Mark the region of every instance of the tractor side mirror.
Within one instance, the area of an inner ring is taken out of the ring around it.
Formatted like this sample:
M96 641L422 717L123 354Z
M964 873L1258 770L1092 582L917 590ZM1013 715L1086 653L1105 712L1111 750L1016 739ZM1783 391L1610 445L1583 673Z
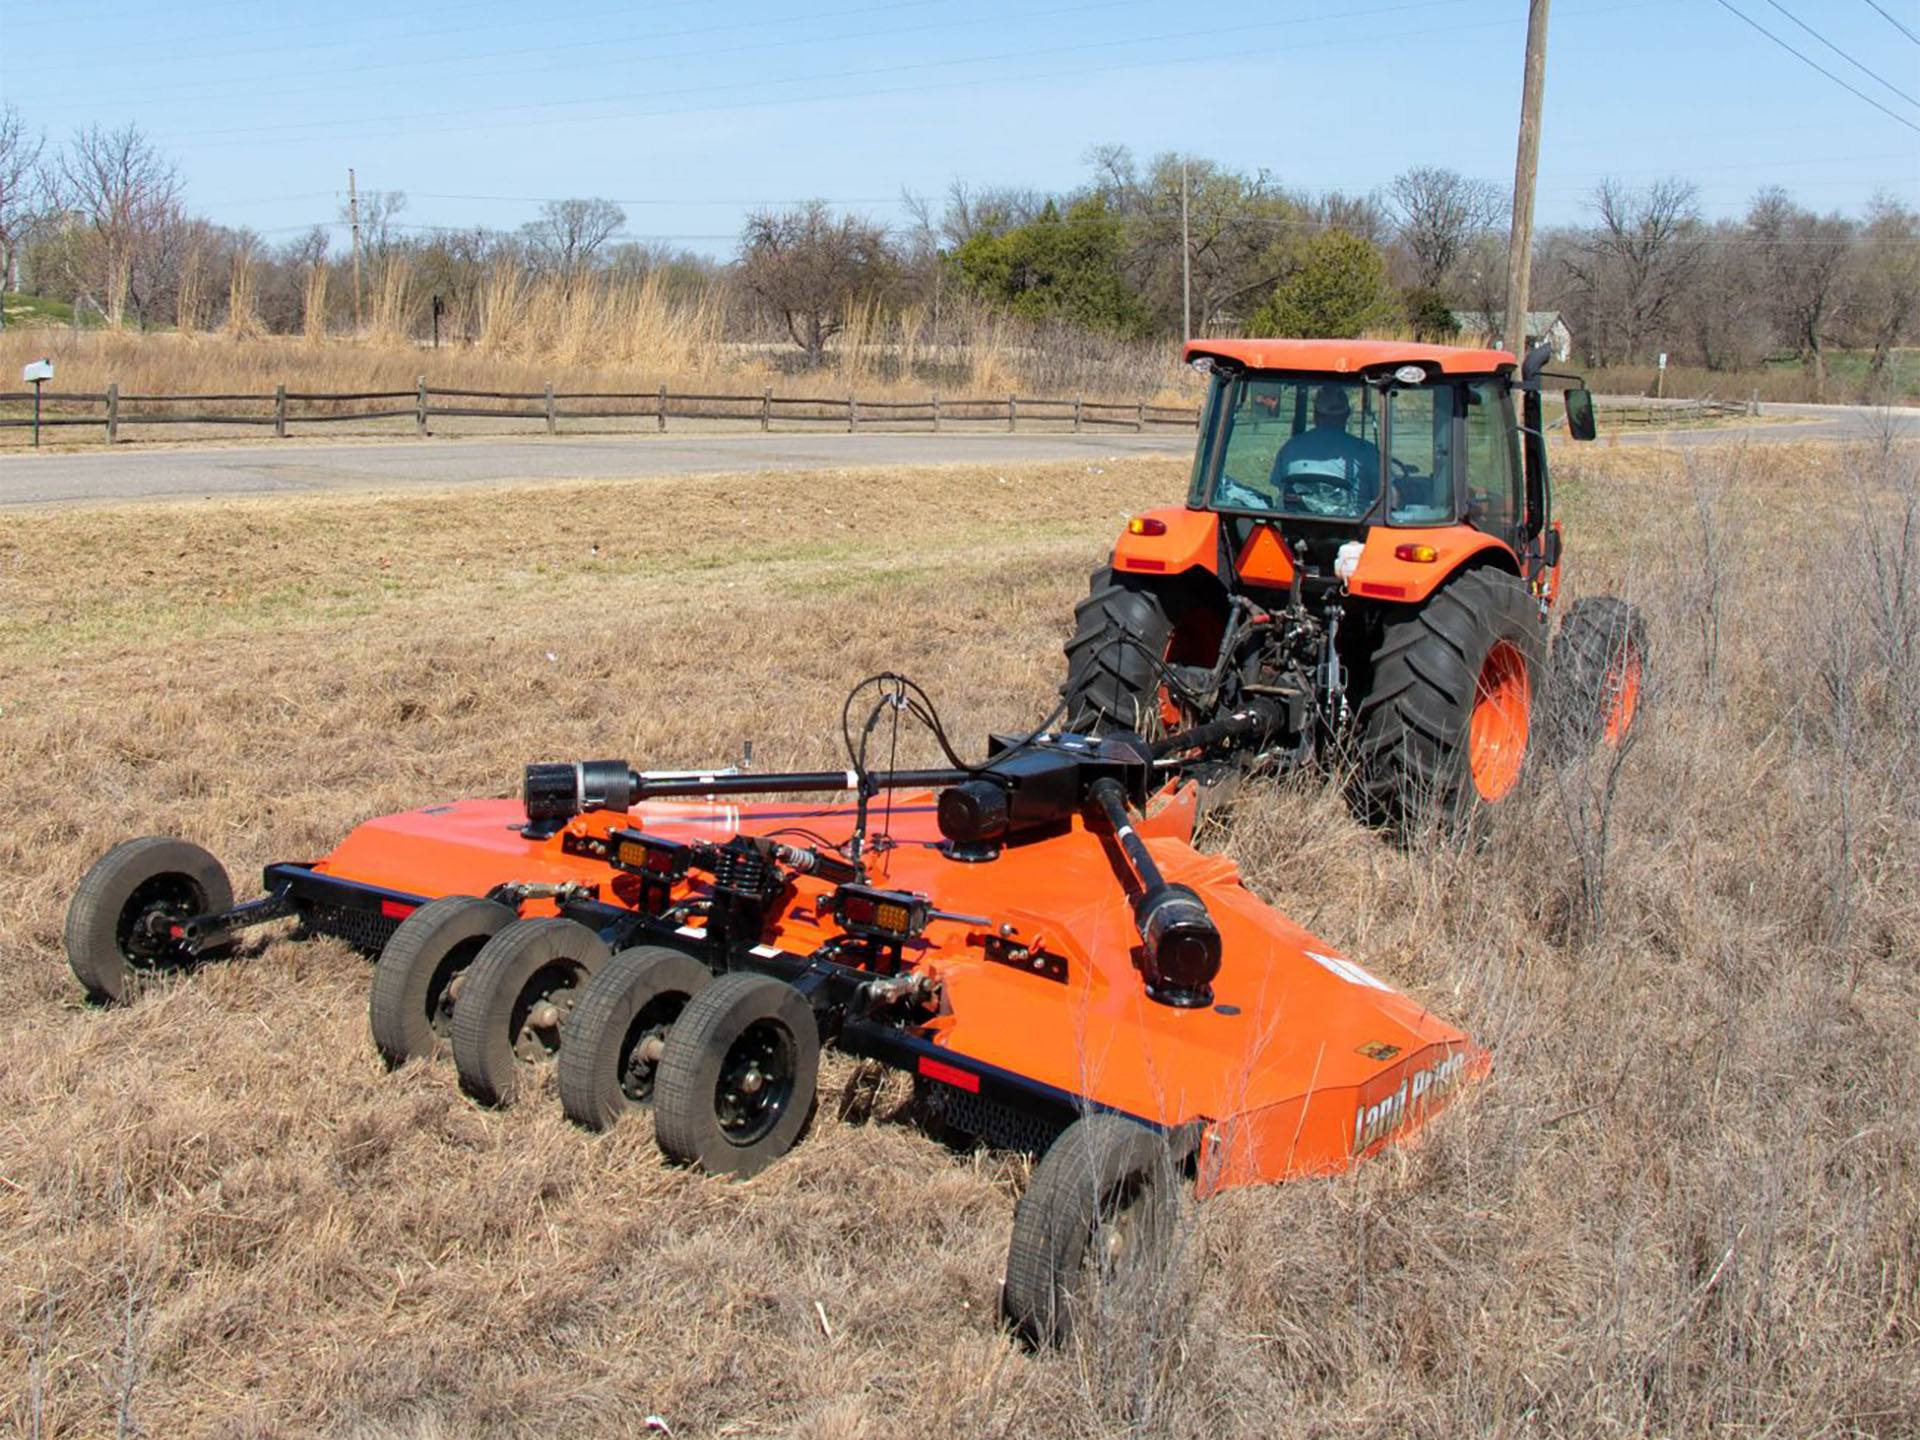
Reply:
M1591 391L1583 387L1568 389L1564 394L1566 421L1569 437L1579 441L1590 441L1595 438L1597 431L1594 403Z

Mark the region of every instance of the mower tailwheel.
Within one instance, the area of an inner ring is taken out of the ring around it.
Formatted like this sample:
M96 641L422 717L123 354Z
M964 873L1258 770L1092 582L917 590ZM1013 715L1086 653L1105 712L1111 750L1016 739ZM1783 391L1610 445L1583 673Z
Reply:
M374 966L370 1003L370 1027L375 1046L391 1069L413 1058L438 1055L451 1038L453 1005L466 971L488 941L516 920L515 911L499 903L471 896L450 896L427 902L400 923Z
M1025 1341L1036 1346L1064 1344L1089 1317L1103 1312L1123 1314L1132 1306L1150 1302L1167 1269L1178 1208L1178 1172L1164 1137L1138 1123L1109 1113L1083 1116L1061 1133L1038 1165L1016 1210L1002 1301L1005 1319Z
M1547 710L1554 757L1565 761L1603 742L1615 747L1625 740L1638 718L1642 706L1648 651L1645 620L1636 607L1613 596L1585 597L1571 604L1562 622L1552 651Z
M65 922L65 945L71 970L95 1003L112 1003L127 998L132 973L181 966L224 953L224 948L193 953L170 933L173 923L195 916L233 908L232 886L224 867L207 850L189 842L160 836L125 841L107 852L84 876L70 903Z
M1163 598L1153 590L1121 582L1110 568L1093 572L1089 596L1075 607L1075 632L1065 648L1069 668L1062 692L1066 706L1065 729L1078 733L1101 734L1111 731L1134 731L1151 736L1163 732L1170 717L1160 674L1174 635L1174 624Z
M484 1105L510 1104L531 1069L560 1050L564 1024L583 988L611 953L599 936L579 923L560 917L517 920L499 931L482 947L464 976L451 1030L453 1053L463 1091Z
M821 1052L818 1025L810 1006L792 987L766 976L733 973L716 979L689 1002L673 1027L660 1060L654 1090L656 1138L668 1159L698 1166L712 1174L746 1178L758 1173L793 1147L812 1114Z
M1520 578L1504 571L1478 568L1456 576L1423 604L1387 621L1369 663L1370 677L1357 705L1358 799L1368 818L1407 831L1435 822L1450 828L1468 820L1478 808L1499 803L1516 790L1529 757L1542 642L1540 610Z
M611 1128L629 1109L651 1103L659 1063L672 1027L692 998L704 990L712 978L705 967L685 953L659 946L641 946L617 952L590 980L566 1023L558 1063L559 1095L568 1118L596 1132Z

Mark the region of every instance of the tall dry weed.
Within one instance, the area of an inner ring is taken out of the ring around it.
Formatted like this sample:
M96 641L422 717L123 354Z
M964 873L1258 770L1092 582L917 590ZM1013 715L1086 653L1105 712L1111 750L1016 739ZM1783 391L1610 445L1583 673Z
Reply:
M419 298L415 292L412 263L405 256L392 256L382 265L367 316L366 336L372 343L392 348L402 348L411 346Z
M1557 774L1542 769L1481 842L1391 846L1354 824L1338 786L1313 773L1246 787L1210 833L1258 895L1490 1046L1495 1070L1410 1144L1335 1179L1229 1192L1186 1213L1187 1242L1162 1289L1116 1302L1076 1350L1032 1357L999 1334L994 1296L1024 1161L948 1150L876 1107L835 1109L853 1068L833 1059L806 1143L750 1185L663 1169L644 1118L595 1138L567 1127L550 1098L495 1114L468 1105L444 1065L384 1072L367 1047L364 964L331 944L271 941L108 1013L76 1010L58 950L63 897L90 854L131 832L184 832L227 857L241 882L268 858L322 853L358 818L463 793L509 794L517 764L539 756L620 752L661 765L713 763L753 736L768 766L828 764L845 682L893 666L930 683L956 735L1005 730L1051 707L1072 607L1122 513L1180 492L1178 463L842 473L824 516L816 476L717 477L431 496L342 496L23 515L0 543L0 669L9 745L0 749L0 952L15 983L0 995L0 1233L9 1325L0 1326L0 1415L51 1434L112 1432L124 1356L139 1357L130 1415L151 1434L560 1432L658 1413L683 1434L1091 1437L1909 1435L1920 1404L1920 963L1920 780L1902 764L1905 625L1863 618L1876 587L1887 615L1912 615L1911 476L1879 453L1806 445L1696 461L1705 494L1737 482L1742 540L1722 546L1717 634L1699 624L1698 513L1679 452L1557 450L1556 495L1568 525L1568 594L1617 592L1641 605L1662 690L1612 781L1602 905L1593 917ZM1842 740L1825 671L1843 662L1854 697ZM672 505L673 533L606 519ZM1841 775L1852 821L1845 863L1835 842ZM1836 651L1831 626L1852 613L1853 648Z
M199 247L193 247L182 261L176 300L176 330L182 336L192 336L201 330L205 323L205 261Z

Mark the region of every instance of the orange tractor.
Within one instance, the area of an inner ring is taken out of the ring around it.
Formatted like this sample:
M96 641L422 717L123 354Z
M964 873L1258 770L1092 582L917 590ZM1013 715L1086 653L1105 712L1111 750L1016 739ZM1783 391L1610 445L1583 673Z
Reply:
M1249 477L1237 424L1289 423L1343 366L1317 349L1306 399L1220 348L1192 509L1141 517L1116 556L1116 577L1085 607L1068 697L1078 726L994 737L979 760L959 756L925 693L900 675L872 676L847 697L845 768L787 773L645 771L616 760L529 764L519 800L469 799L366 820L320 860L268 865L261 897L238 904L219 860L179 839L130 839L96 862L71 899L65 935L70 967L96 1001L127 998L140 975L233 954L243 931L274 920L342 938L374 957L369 1016L375 1048L393 1066L450 1050L462 1087L483 1104L509 1104L553 1081L568 1115L595 1131L648 1107L664 1155L720 1175L754 1175L801 1142L813 1111L823 1046L911 1074L921 1115L944 1131L1041 1157L1017 1208L1002 1295L1007 1320L1035 1341L1052 1341L1158 1276L1179 1194L1335 1172L1414 1132L1490 1062L1463 1033L1248 892L1231 862L1191 845L1201 781L1226 764L1310 747L1315 718L1348 693L1334 562L1372 513L1321 495L1308 521L1278 511L1308 505L1290 489L1263 509L1231 502L1227 486ZM1437 592L1490 615L1454 664L1496 697L1531 693L1537 607L1550 593L1551 554L1524 579L1529 546L1456 524L1472 483L1430 453L1419 475L1468 488L1426 501L1437 523L1376 529L1389 558L1361 561L1348 586L1435 583L1396 601L1416 625ZM870 767L869 742L914 721L929 728L948 765L922 771ZM1394 372L1355 408L1406 428L1414 361L1401 349ZM1425 350L1422 383L1460 431L1467 385ZM1511 437L1499 356L1479 364ZM1407 534L1448 561L1390 557ZM1524 708L1502 722L1524 740Z
M1337 746L1352 768L1354 796L1367 817L1402 827L1425 820L1451 825L1513 794L1536 740L1558 745L1623 736L1639 708L1646 639L1642 618L1626 603L1604 596L1574 602L1561 624L1550 679L1543 665L1559 577L1562 532L1552 517L1542 404L1544 346L1521 369L1506 351L1369 341L1199 340L1186 347L1189 362L1212 375L1186 504L1134 516L1077 612L1065 686L1069 730L1196 734L1190 774L1211 779L1256 760L1283 769ZM1593 438L1592 397L1575 381L1565 396L1571 438Z

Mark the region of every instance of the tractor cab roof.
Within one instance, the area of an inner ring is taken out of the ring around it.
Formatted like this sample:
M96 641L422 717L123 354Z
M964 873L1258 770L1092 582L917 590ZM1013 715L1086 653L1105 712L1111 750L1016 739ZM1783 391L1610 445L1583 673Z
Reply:
M1192 339L1184 346L1183 359L1190 361L1203 357L1224 361L1252 370L1303 372L1316 374L1369 372L1402 364L1437 366L1442 373L1452 375L1491 375L1515 368L1516 358L1506 350L1450 346L1401 341L1330 339Z

